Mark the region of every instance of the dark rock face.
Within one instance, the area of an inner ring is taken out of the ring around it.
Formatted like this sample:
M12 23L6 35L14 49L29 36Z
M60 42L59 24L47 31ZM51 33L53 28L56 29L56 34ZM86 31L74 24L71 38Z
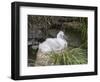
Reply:
M37 16L29 15L28 18L28 41L33 43L37 42L36 43L42 42L47 38L52 37L52 38L56 37L57 33L61 30L65 32L65 35L66 33L69 37L69 33L67 33L71 30L76 30L80 29L80 27L81 23L79 22L80 18L81 17L70 17L58 16L60 17L56 16Z
M80 39L81 41L80 28L82 23L81 22L82 17L72 17L56 16L44 16L32 15L28 15L28 57L29 61L27 62L34 62L30 60L35 60L36 58L36 56L38 48L39 43L43 43L42 42L46 40L44 39L51 37L49 38L54 38L56 37L58 32L61 30L64 32L67 37L67 39L66 39L68 43L68 45L74 47L78 47L81 43ZM31 63L29 66L33 66Z

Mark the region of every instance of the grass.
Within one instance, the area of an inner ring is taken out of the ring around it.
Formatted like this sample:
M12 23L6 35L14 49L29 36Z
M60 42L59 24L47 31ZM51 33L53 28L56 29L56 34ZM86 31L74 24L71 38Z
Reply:
M81 36L82 44L83 48L87 48L87 43L88 45L87 41L88 35L87 36L88 30L88 24L87 20L88 22L87 18L81 18L82 25L79 27L81 27L80 32L81 30Z
M78 64L87 64L87 55L86 50L84 50L80 48L75 48L71 49L66 49L63 51L59 53L55 52L51 52L50 55L51 61L53 61L53 64L56 65L70 65L75 64L73 65Z

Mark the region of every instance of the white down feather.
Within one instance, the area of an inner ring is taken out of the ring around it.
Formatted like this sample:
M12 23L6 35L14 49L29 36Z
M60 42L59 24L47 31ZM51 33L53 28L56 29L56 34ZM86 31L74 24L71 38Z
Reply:
M45 53L53 51L63 50L66 46L67 48L67 42L64 37L65 36L63 31L60 31L57 35L57 37L55 38L47 38L44 42L39 44L39 50Z

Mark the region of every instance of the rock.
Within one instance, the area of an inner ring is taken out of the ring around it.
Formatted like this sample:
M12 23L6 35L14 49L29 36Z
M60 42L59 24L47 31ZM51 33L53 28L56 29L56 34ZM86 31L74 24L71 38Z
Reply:
M44 53L40 51L39 52L38 50L37 55L35 63L35 66L42 66L53 65L53 61L52 63L50 56L46 53Z

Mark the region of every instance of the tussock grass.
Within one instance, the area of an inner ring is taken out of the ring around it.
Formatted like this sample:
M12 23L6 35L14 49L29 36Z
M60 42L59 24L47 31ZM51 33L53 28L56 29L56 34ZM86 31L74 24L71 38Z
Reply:
M51 52L50 55L51 61L53 61L53 64L56 65L66 65L79 64L86 64L87 62L87 55L86 50L84 50L80 48L75 48L71 49L65 49L59 53L55 52Z

